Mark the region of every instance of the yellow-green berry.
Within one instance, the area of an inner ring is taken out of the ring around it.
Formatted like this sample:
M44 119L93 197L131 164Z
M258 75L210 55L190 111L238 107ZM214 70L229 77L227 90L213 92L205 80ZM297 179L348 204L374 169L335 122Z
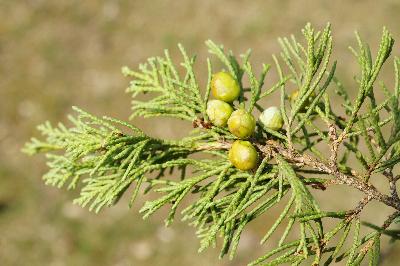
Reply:
M236 136L236 137L245 139L251 136L255 130L256 123L254 117L249 113L243 109L239 109L239 110L234 111L231 115L228 121L228 127L231 133Z
M226 126L227 122L233 111L233 108L227 103L223 101L219 100L209 100L207 104L207 109L206 111L209 118L212 123L213 124L221 127Z
M259 119L260 121L265 127L276 131L281 129L283 125L283 120L281 112L278 107L273 106L264 110L260 115Z
M215 74L214 74L211 81L211 90L213 95L216 99L221 100L228 103L232 102L238 98L240 93L240 89L239 85L235 79L228 73L224 72L219 72Z
M232 145L229 151L229 159L232 164L237 168L241 170L249 170L253 169L257 166L258 160L258 154L256 150L252 144L248 141L236 140Z

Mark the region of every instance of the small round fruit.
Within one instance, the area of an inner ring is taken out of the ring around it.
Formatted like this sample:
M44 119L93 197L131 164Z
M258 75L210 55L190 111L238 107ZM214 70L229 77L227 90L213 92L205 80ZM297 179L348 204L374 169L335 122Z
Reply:
M221 100L228 103L232 102L238 98L240 93L240 89L239 85L235 79L229 74L225 72L219 72L215 74L214 74L211 81L211 90L213 95L216 99Z
M226 126L227 122L233 111L233 108L227 103L220 100L209 100L207 104L207 109L206 111L208 116L210 120L214 125L219 126L221 127Z
M243 109L240 109L233 112L228 120L228 127L231 133L236 136L236 137L245 139L251 136L255 130L256 123L254 117L249 113Z
M259 118L261 122L265 127L276 131L281 129L283 125L283 120L281 112L278 107L273 106L264 110L261 114Z
M252 144L248 141L236 140L232 145L230 150L229 151L229 159L232 164L237 168L241 170L249 170L253 169L257 166L258 160L258 154L256 150Z

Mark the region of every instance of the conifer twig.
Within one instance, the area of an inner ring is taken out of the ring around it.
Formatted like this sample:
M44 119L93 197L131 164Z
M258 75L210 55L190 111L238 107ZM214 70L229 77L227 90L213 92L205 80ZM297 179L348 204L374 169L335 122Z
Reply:
M394 223L400 223L400 200L396 186L400 177L395 167L400 161L400 58L394 57L394 88L390 89L383 83L376 85L381 70L391 54L394 40L385 27L376 56L356 33L358 48L350 48L360 66L360 73L355 79L355 84L343 84L335 71L342 64L332 60L333 40L330 23L319 32L308 23L302 31L304 42L294 37L278 39L282 52L271 57L275 64L262 64L260 74L255 73L249 51L239 57L209 39L206 43L210 54L218 60L238 88L238 103L224 103L227 108L239 108L251 113L255 108L262 112L266 110L260 101L279 91L280 101L274 109L282 118L283 128L272 128L259 119L255 131L245 142L253 146L254 164L252 170L240 170L228 154L237 138L226 126L217 126L207 114L207 106L212 88L214 61L207 57L207 78L200 79L195 72L196 57L188 54L182 45L177 45L183 60L177 65L166 50L163 56L150 58L136 70L125 67L121 70L125 76L132 79L127 91L132 97L132 117L170 117L188 121L194 127L188 136L175 141L152 137L130 123L107 117L96 117L74 106L75 116L69 116L70 125L45 123L38 127L43 139L32 138L23 148L24 152L31 155L42 153L46 155L48 170L43 177L45 183L56 187L79 190L79 195L73 202L96 212L116 204L125 194L130 194L130 207L141 193L152 193L159 195L144 203L140 211L145 219L163 207L170 210L164 224L168 227L180 213L183 219L195 228L200 241L200 251L217 244L217 237L222 238L220 258L227 254L233 258L237 250L242 233L249 223L267 214L273 225L266 229L260 244L267 242L282 229L279 243L249 265L307 264L324 265L345 260L347 265L360 265L367 257L370 265L379 265L381 236L385 235L396 241L400 239L400 231L388 228ZM360 191L363 195L358 204L350 210L323 210L313 196L315 189L322 192L332 185L343 185ZM360 220L365 207L374 200L395 210L380 227ZM370 181L384 177L388 180L390 195L382 191ZM347 92L354 87L358 88L356 99L351 99ZM268 210L282 207L279 215L273 217ZM334 227L327 229L325 219L335 219ZM376 97L378 87L384 98L380 103ZM364 234L362 226L368 227L372 232ZM274 80L270 74L274 70L279 80ZM340 100L332 104L334 92ZM207 80L207 84L201 85L198 80Z

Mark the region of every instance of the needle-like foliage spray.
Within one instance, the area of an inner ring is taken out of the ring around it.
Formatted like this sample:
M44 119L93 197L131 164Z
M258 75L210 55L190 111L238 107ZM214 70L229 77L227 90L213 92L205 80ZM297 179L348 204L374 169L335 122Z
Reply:
M200 243L200 251L215 245L218 237L222 238L221 257L228 253L234 257L242 232L248 224L278 205L282 210L278 217L270 216L274 224L265 230L265 235L260 241L265 244L274 234L281 234L279 243L250 264L326 265L339 261L347 261L347 265L358 265L365 259L372 265L378 265L381 235L387 235L396 241L400 236L398 231L388 229L393 222L399 221L400 201L396 186L399 176L393 168L400 162L400 112L399 107L400 85L400 59L394 58L394 88L390 89L384 83L376 84L383 65L389 58L394 42L389 32L384 28L378 50L375 56L357 34L358 48L350 48L361 69L350 88L357 91L354 99L350 98L348 91L336 75L336 62L332 60L332 38L330 25L317 32L308 23L302 31L304 38L300 41L294 37L278 39L282 49L278 56L273 55L273 65L262 65L260 74L256 74L250 60L250 51L239 58L211 41L205 42L211 55L223 63L223 69L213 69L211 59L207 60L208 73L207 86L200 86L194 68L196 57L189 56L183 47L178 45L183 58L180 64L174 63L167 50L163 56L150 58L135 71L125 66L122 73L131 80L127 93L132 95L132 117L172 117L185 120L195 127L191 134L180 140L166 140L152 137L129 123L108 117L96 117L75 107L75 115L69 117L71 125L45 123L38 128L44 138L33 138L23 149L28 154L45 153L49 170L43 177L46 184L81 191L75 203L95 211L116 204L123 194L130 194L131 204L140 193L154 192L160 196L145 203L140 212L146 218L164 206L170 210L165 224L172 223L179 208L182 218L196 228ZM315 190L333 189L339 185L348 186L362 193L359 204L346 210L322 209L312 195ZM273 94L280 95L280 101L272 103L276 108L265 113L261 121L241 121L242 117L236 118L239 125L251 125L243 140L227 126L228 117L239 110L252 118L255 112L264 110L260 100L269 98ZM361 222L360 216L365 206L373 201L388 206L394 211L383 224L375 225ZM370 181L387 179L390 193L381 192ZM222 75L212 93L212 85L216 78L215 73ZM137 97L144 93L154 96L145 101ZM335 226L325 227L325 219L334 220ZM378 89L385 98L378 101L375 96ZM243 146L231 149L233 142ZM212 105L207 102L219 100L218 105ZM362 226L371 230L365 235ZM366 147L367 152L360 152L360 147ZM273 68L277 75L268 75ZM297 97L289 97L294 91ZM200 153L208 156L192 156Z

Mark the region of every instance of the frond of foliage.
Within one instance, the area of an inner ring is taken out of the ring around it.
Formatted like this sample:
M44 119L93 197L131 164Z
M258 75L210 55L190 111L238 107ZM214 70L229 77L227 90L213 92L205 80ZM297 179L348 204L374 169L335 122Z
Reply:
M272 235L282 231L279 243L249 265L276 265L283 264L325 265L344 260L347 265L359 265L365 260L371 265L379 265L381 235L386 235L397 241L400 231L388 229L391 224L400 220L400 202L395 185L399 178L393 169L400 160L400 142L399 79L400 59L394 57L394 88L390 89L383 83L376 84L381 70L391 53L394 42L389 32L384 28L378 51L374 55L367 44L356 34L357 48L350 49L361 69L348 89L335 74L337 63L331 58L333 43L330 25L317 32L308 23L302 31L303 38L280 38L281 53L272 57L274 63L261 65L261 74L256 74L250 61L251 51L238 57L211 41L206 42L209 51L237 81L241 89L238 105L250 111L263 110L260 100L274 93L280 95L280 109L283 116L284 130L276 131L264 127L258 122L256 134L250 140L262 157L255 171L240 171L228 161L227 151L236 137L225 128L213 126L206 115L207 102L210 96L210 82L214 71L211 59L207 59L208 77L206 86L199 85L194 69L197 57L188 55L184 48L178 45L183 59L180 64L174 63L166 50L163 56L151 58L136 71L124 66L123 74L132 80L127 91L132 97L132 117L166 116L186 120L196 128L188 136L179 140L168 140L153 138L129 123L107 117L96 117L74 107L75 115L69 117L70 125L45 123L38 128L42 136L41 140L34 138L26 144L23 151L29 154L45 153L49 170L43 177L45 183L60 188L77 189L81 192L74 202L97 212L103 208L116 204L123 195L129 194L131 205L140 193L156 193L159 197L145 203L140 212L146 218L164 206L170 211L164 223L170 225L179 211L182 219L196 228L200 243L199 251L217 245L217 238L222 238L220 257L228 254L233 258L239 243L242 232L251 221L265 217L272 208L280 208L280 214L270 228L266 228L261 244L267 243ZM335 185L346 185L364 193L359 204L346 210L322 210L312 195L314 190L322 190ZM372 200L393 208L393 212L381 226L361 221L360 214ZM390 194L379 191L370 181L375 178L387 178ZM279 80L272 83L269 72L274 68ZM293 103L289 96L294 89L298 90L297 100ZM376 101L375 94L379 89L385 97L382 101ZM328 219L335 220L335 227L327 229L326 223ZM348 95L350 89L358 88L354 99ZM369 227L369 232L363 236L361 226ZM362 153L359 147L366 147L368 152ZM289 235L295 235L297 239L290 239ZM335 98L335 104L331 104L331 98ZM182 203L188 197L189 204Z

